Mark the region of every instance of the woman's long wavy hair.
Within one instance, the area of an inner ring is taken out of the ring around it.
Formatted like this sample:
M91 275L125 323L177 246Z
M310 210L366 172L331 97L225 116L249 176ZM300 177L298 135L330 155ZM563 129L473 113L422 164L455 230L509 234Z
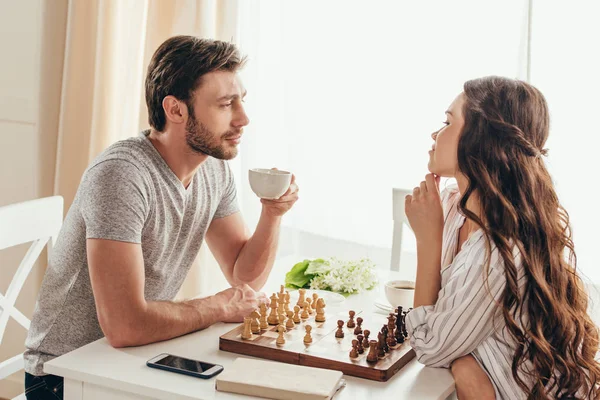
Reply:
M510 333L516 340L517 345L512 364L512 375L529 399L578 398L585 392L587 398L600 398L600 365L595 359L598 348L598 330L587 313L588 298L582 282L576 271L576 259L569 222L569 215L560 204L551 179L541 156L546 154L544 146L549 134L549 115L546 101L540 91L525 82L499 77L486 77L466 82L464 86L465 103L464 108L465 125L458 143L458 168L468 179L469 184L459 204L461 212L483 229L488 239L488 249L495 245L505 264L506 285L500 304L500 309ZM519 290L518 273L513 254L513 246L517 246L521 254L522 265L527 280L524 289ZM474 192L478 194L483 219L466 209L467 200Z

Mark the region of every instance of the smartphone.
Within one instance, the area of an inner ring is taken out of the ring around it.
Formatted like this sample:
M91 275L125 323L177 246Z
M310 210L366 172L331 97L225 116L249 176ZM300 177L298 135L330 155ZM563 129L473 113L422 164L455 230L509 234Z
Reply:
M218 374L223 371L223 366L190 359L165 353L163 353L147 361L146 365L151 368L155 368L188 375L204 379L208 379Z

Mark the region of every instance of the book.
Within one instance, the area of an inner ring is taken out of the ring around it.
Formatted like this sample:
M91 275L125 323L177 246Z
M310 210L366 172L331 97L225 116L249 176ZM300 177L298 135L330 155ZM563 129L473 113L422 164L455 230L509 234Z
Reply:
M345 383L342 372L318 368L281 363L257 359L241 358L234 360L233 364L225 369L216 379L216 390L221 391L280 400L326 400L331 398Z

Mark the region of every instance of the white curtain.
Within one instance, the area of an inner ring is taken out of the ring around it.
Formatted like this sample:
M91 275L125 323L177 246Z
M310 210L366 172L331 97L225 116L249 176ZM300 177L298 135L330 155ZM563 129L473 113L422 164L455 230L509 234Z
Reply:
M307 237L304 233L315 235L309 244L296 244L305 251L318 248L314 256L339 256L382 255L375 261L388 268L392 234L391 187L414 187L425 175L432 132L440 128L445 118L444 112L468 79L493 74L526 79L528 1L483 2L476 0L438 1L352 1L332 0L295 2L261 1L242 3L240 24L242 49L250 55L250 63L243 73L248 90L247 107L251 122L246 130L241 153L243 172L249 168L277 166L295 172L301 189L299 202L283 222L293 231L303 233L290 238ZM257 219L259 208L246 184L242 189L244 210L249 222ZM318 238L332 238L346 244L342 247ZM371 247L382 251L370 252Z
M45 111L41 113L40 126L46 127L47 135L56 139L57 146L53 193L64 196L66 210L71 205L85 167L101 152L115 141L136 135L148 126L143 84L148 63L156 48L166 39L176 34L186 34L235 42L237 37L238 11L238 0L80 0L68 2L68 9L64 0L52 5L45 1L45 25L55 25L57 3L67 23L65 36L56 40L64 40L64 61L62 67L62 87L54 97L42 98ZM212 289L215 279L221 279L218 266L209 251L203 248L180 293L180 297L188 297ZM52 62L56 55L45 51L43 63ZM42 82L42 94L47 92L50 82Z

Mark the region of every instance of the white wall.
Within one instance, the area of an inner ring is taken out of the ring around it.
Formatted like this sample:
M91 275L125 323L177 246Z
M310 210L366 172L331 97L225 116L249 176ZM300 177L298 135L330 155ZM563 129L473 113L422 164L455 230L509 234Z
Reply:
M52 7L45 10L43 0L22 0L16 1L0 0L0 52L2 59L0 66L0 206L45 196L52 195L56 147L57 115L64 43L66 0L52 1ZM24 245L0 251L0 293L5 293L14 273L28 246ZM16 307L27 316L31 316L45 265L42 260L34 269L17 301ZM0 361L23 351L26 331L12 319L8 325L6 334L0 346ZM17 374L0 383L0 397L11 397L22 391L22 374ZM44 16L48 17L49 24L44 24ZM41 99L45 99L42 107L38 107ZM44 260L45 253L39 258Z

